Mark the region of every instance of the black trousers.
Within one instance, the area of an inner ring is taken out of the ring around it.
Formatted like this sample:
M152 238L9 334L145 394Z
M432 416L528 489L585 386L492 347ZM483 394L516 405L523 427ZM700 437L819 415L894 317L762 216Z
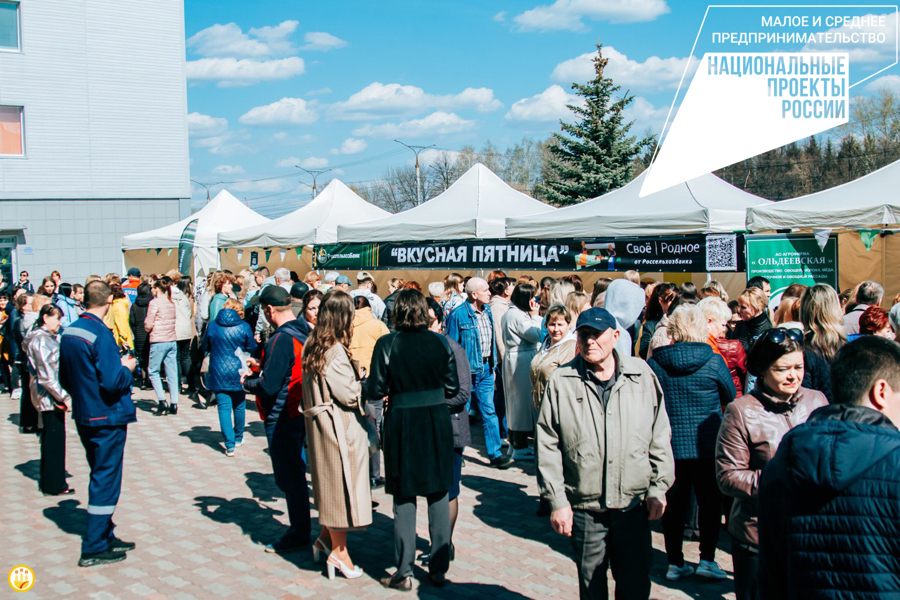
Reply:
M435 574L445 574L449 568L451 534L448 492L437 492L427 496L429 531L432 558L429 562L429 572ZM416 497L407 498L393 495L395 559L397 564L396 577L412 576L416 544L416 514L417 508Z
M687 459L675 461L675 482L666 495L667 505L662 521L668 564L683 567L684 559L682 550L685 519L690 503L691 489L695 492L699 513L700 547L700 560L714 561L721 521L722 499L716 480L715 463L714 457L704 459Z
M20 427L24 429L35 429L38 425L38 413L31 401L30 381L31 377L26 366L19 365L19 369L21 381L20 414Z
M59 494L67 489L65 461L66 460L65 423L65 412L60 410L41 412L43 424L43 430L40 441L41 456L39 486L40 490L47 494Z
M759 568L759 562L758 553L748 545L739 542L732 538L732 552L736 600L759 600L758 574Z
M643 504L627 511L613 510L602 512L575 510L574 515L571 541L575 554L580 586L580 599L585 600L606 600L608 596L607 570L611 567L616 584L615 595L616 600L644 600L649 598L651 589L650 572L652 561L651 531L648 512Z
M509 435L506 422L506 415L505 392L503 384L502 369L500 364L495 370L495 388L493 400L496 414L499 424L500 437L505 438Z
M191 350L191 346L194 338L181 340L176 341L178 371L187 387L190 392L196 389L194 383L192 368L194 363Z

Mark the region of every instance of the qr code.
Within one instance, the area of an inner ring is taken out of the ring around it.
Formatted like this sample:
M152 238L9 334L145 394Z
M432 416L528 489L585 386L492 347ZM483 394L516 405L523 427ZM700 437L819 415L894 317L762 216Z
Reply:
M738 266L737 261L737 235L711 235L707 236L707 248L706 253L707 271L736 271Z

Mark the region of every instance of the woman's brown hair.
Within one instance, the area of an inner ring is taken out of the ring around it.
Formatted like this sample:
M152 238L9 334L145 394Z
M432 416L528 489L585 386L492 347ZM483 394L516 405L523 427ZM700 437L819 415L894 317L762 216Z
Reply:
M346 350L350 346L354 313L353 300L350 295L340 290L332 290L324 296L318 310L316 326L310 335L304 348L302 358L303 368L318 374L324 373L326 365L326 353L336 344L342 344Z
M423 294L417 290L411 289L404 289L398 295L392 313L392 319L395 329L399 331L413 331L426 328L430 325L431 321L428 315L428 305Z

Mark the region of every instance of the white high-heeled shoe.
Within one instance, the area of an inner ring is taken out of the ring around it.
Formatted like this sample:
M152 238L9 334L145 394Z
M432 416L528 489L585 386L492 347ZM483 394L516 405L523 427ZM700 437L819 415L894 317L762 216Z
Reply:
M329 580L334 580L336 569L340 571L343 576L348 579L355 579L362 576L363 572L358 565L354 565L352 569L346 565L338 558L334 554L330 554L326 562L327 571Z
M314 562L319 563L324 554L327 559L327 556L331 554L331 548L326 545L321 539L322 538L317 538L312 548Z

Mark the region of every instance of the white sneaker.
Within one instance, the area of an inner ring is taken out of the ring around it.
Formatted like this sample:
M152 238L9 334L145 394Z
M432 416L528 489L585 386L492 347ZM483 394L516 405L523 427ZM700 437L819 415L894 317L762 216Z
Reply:
M513 450L512 455L513 460L519 461L520 460L534 460L535 457L533 449L529 448L525 448L523 449L517 449Z
M16 389L12 391L10 395L11 399L17 401L21 399L22 392L22 388L16 388Z
M689 576L694 574L694 568L686 564L681 567L677 567L674 565L669 565L667 570L666 579L670 581L677 581L684 577Z
M695 575L716 580L723 580L727 578L727 574L718 566L716 562L701 560L696 570Z
M228 457L233 457L235 454L235 450L226 448L225 452L225 456Z

